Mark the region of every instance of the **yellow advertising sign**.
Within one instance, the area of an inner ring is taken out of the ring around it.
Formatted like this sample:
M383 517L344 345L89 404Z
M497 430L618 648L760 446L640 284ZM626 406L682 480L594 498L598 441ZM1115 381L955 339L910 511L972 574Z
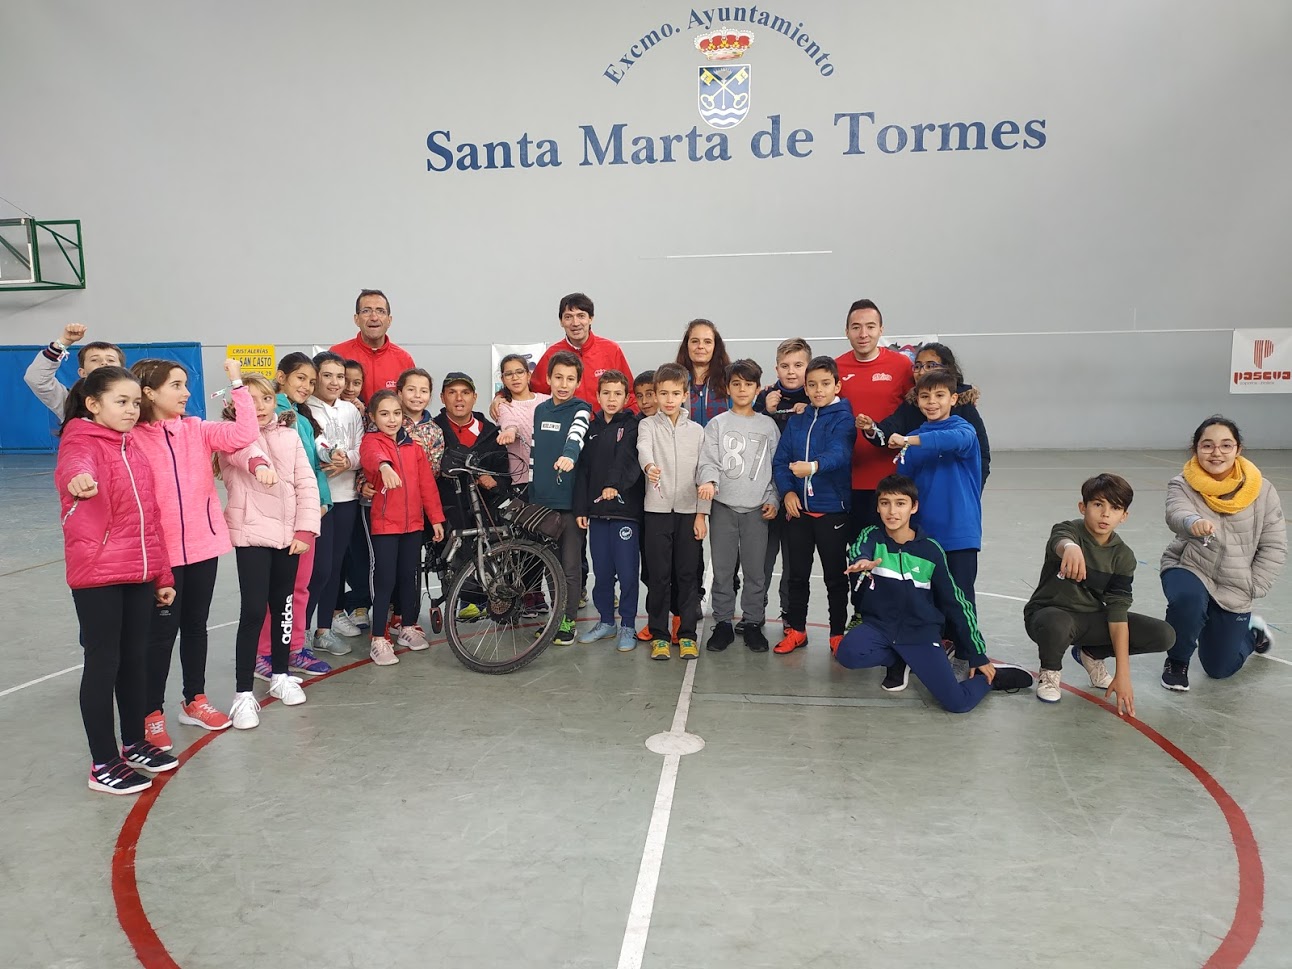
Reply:
M255 373L260 374L272 380L276 374L276 357L274 345L227 345L227 357L240 362L244 373Z

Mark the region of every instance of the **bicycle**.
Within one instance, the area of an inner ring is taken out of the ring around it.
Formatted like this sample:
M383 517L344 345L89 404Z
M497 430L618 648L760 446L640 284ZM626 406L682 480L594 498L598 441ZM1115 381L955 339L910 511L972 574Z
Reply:
M468 462L443 472L454 477L457 496L467 495L473 526L449 531L442 547L429 543L423 548L423 587L431 601L431 623L433 631L445 630L448 645L460 662L477 673L496 674L515 672L532 662L549 647L563 617L568 594L560 560L542 529L550 530L554 512L508 497L498 506L499 522L482 496L477 476L496 472ZM441 594L437 597L430 593L430 575L437 574Z

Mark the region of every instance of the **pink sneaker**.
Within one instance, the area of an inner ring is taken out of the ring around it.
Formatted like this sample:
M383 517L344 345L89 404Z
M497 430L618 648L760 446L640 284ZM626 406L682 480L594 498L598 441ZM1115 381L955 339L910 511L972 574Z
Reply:
M167 731L163 712L157 710L147 715L144 724L144 741L164 751L170 751L173 747L173 742Z
M180 723L198 727L211 731L219 731L229 728L232 724L231 720L209 702L205 694L200 694L194 698L193 703L183 704L178 718Z
M396 664L400 661L395 654L390 640L385 637L378 636L372 638L370 648L370 656L373 663L379 666L387 666Z
M405 646L413 651L420 651L429 649L430 645L420 625L402 626L398 635L398 645Z

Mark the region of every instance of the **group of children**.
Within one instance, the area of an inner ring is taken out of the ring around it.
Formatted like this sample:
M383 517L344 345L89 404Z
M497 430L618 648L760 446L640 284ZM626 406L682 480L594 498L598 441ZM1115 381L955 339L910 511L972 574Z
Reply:
M624 653L646 640L653 660L699 657L703 542L710 544L712 622L706 649L722 652L739 636L750 651L788 654L806 646L811 569L820 559L828 608L830 650L845 668L885 666L884 689L902 691L912 670L946 710L967 712L990 690L1018 691L1034 685L1030 672L988 660L974 605L986 439L949 350L921 350L908 414L859 415L841 394L839 363L795 337L776 348L776 379L766 387L759 363L741 358L725 368L726 410L693 422L689 373L675 362L636 375L610 369L596 376L596 408L577 394L586 374L580 354L557 351L546 362L547 396L531 390L529 363L515 354L502 359L498 427L472 412L475 384L466 374L448 374L442 392L446 412L430 417L432 377L416 367L363 401L364 369L335 352L287 354L272 381L228 363L223 421L186 417L187 373L173 361L143 360L127 370L119 347L93 342L80 350L81 378L69 394L47 375L85 330L72 325L37 358L27 382L64 417L56 480L62 502L67 569L86 655L80 702L92 756L90 788L120 794L146 789L150 774L176 767L162 705L173 645L179 635L184 688L179 722L215 731L259 724L254 677L287 706L306 702L299 676L330 672L316 650L343 656L367 626L373 663L397 664L396 646L421 651L419 563L425 535L442 541L453 494L440 465L486 439L513 455L511 480L485 481L560 513L559 553L570 595L553 643L571 645L591 551L597 621L577 641L613 640ZM1083 485L1080 519L1055 525L1025 620L1042 656L1038 699L1059 700L1061 658L1069 645L1095 685L1117 694L1120 709L1133 714L1128 655L1171 647L1170 626L1129 612L1135 557L1114 533L1134 497L1123 479L1101 474ZM235 696L228 717L205 696L206 626L220 554L234 549L240 589ZM858 438L892 452L894 469L874 490L878 523L854 531L854 451ZM774 647L764 631L777 558L781 558L780 631ZM646 629L636 631L639 586L647 585ZM121 746L114 741L113 691L120 707ZM223 480L229 499L222 509L212 471ZM1116 677L1103 664L1116 656Z

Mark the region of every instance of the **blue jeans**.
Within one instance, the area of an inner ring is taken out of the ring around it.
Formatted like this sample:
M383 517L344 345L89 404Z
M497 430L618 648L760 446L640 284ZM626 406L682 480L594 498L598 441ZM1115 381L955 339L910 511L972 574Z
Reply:
M589 518L588 541L596 580L592 597L602 623L614 626L614 590L617 577L620 587L619 612L622 626L634 628L639 596L640 525L636 521L620 519Z
M952 713L964 713L973 709L991 689L986 676L975 676L957 683L952 665L940 643L894 644L872 625L867 623L856 627L846 634L836 653L836 660L843 666L850 669L891 666L901 660L905 662L943 708Z
M1200 579L1185 568L1172 568L1161 572L1161 583L1168 602L1165 619L1175 629L1176 641L1167 656L1173 661L1188 664L1196 648L1202 667L1208 676L1218 679L1230 677L1240 669L1253 650L1254 638L1250 625L1250 612L1234 613L1221 608L1209 594Z

